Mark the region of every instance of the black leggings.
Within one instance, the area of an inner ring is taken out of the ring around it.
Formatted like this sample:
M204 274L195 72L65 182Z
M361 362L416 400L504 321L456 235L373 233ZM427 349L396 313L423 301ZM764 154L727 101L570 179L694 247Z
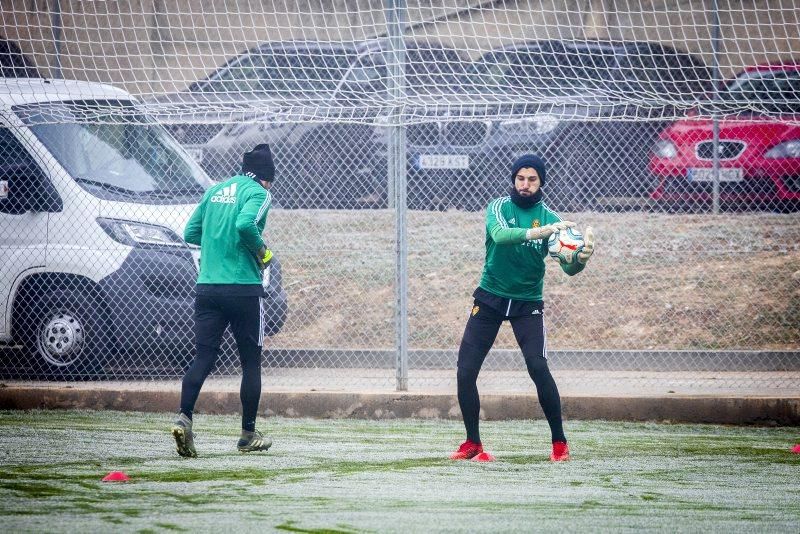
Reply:
M240 397L242 405L242 428L250 431L254 430L261 390L261 358L263 338L262 334L260 297L251 296L209 296L197 295L195 303L195 313L196 357L183 378L181 398L181 412L191 418L196 402L205 379L215 366L219 354L222 337L226 327L230 325L237 347L242 370L242 380L240 388Z
M546 356L546 340L544 328L542 303L530 307L526 315L508 317L476 300L467 323L459 351L457 372L458 398L468 439L476 443L480 443L479 425L480 403L477 385L477 378L485 358L494 343L501 324L505 319L510 321L516 340L522 351L528 372L536 387L539 402L550 427L552 441L566 441L563 431L560 398L557 387L548 366Z

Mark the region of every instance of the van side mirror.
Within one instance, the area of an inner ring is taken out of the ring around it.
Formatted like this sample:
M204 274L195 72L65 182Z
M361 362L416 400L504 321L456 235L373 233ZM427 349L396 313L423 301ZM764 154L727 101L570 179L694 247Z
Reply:
M14 164L0 167L0 209L0 213L15 214L22 214L29 211L36 212L60 212L63 208L63 202L51 182L36 165Z

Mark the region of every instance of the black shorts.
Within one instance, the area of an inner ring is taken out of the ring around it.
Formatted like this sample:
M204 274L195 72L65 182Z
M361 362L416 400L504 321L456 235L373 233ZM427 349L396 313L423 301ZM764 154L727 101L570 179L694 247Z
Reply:
M225 328L229 325L238 347L259 345L263 346L264 331L262 307L262 298L255 296L221 296L197 295L195 301L195 329L197 344L219 348Z
M480 369L495 340L501 324L506 320L510 321L516 340L526 360L530 358L546 358L546 335L543 318L543 301L517 301L496 296L478 287L474 294L475 298L460 346L458 357L458 367L466 369Z

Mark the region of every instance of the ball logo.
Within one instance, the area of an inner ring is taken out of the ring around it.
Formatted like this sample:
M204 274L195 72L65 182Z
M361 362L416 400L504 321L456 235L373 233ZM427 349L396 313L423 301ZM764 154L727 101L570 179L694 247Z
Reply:
M472 316L476 316L479 311L479 306L475 305L476 306L473 306L471 313Z
M223 188L221 192L219 192L211 197L210 200L213 203L219 203L232 204L236 202L236 195L237 185L238 184L234 183L231 185Z
M548 239L548 249L549 255L563 264L570 264L576 262L577 253L582 250L585 244L583 236L577 229L573 228L565 228L567 229L555 231Z

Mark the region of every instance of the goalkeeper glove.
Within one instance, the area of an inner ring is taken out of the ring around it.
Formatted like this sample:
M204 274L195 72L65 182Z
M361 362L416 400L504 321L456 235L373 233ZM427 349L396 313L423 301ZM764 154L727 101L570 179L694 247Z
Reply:
M526 240L548 239L555 231L577 226L575 223L568 221L561 221L540 227L528 229L526 232Z
M257 261L260 269L263 270L270 264L273 254L271 250L263 246L258 252Z
M577 260L582 264L586 264L589 260L594 251L594 240L592 228L589 226L587 226L584 235L584 246L582 250L577 254Z

